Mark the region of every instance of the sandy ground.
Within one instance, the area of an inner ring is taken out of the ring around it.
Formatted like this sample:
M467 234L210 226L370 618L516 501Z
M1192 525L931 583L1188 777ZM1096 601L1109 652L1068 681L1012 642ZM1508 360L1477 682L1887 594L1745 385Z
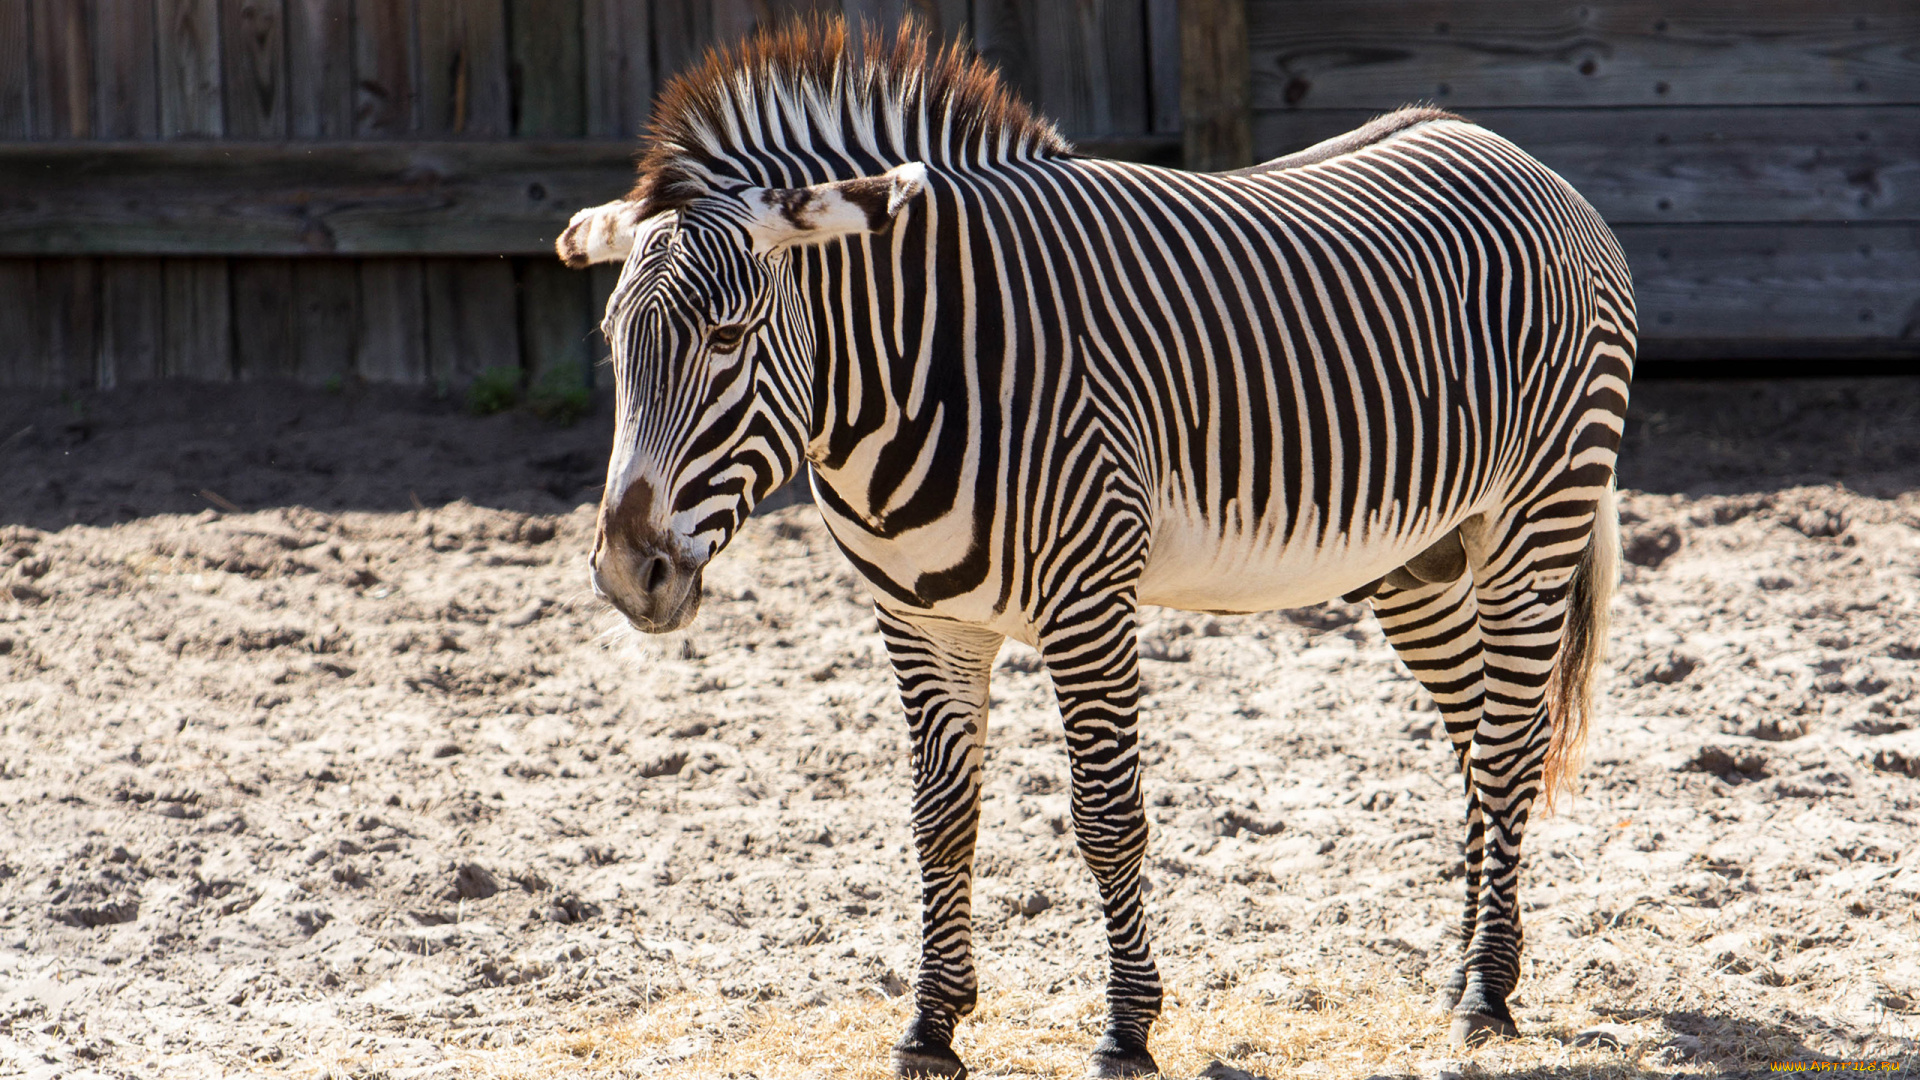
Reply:
M688 1073L770 1007L801 1018L902 993L918 950L902 727L865 595L804 504L763 514L709 570L707 603L693 632L641 642L590 600L582 571L607 438L605 412L570 430L514 414L479 420L413 395L239 386L0 401L0 1076L447 1075L484 1072L489 1051L665 1003L710 1002L628 1073ZM1920 983L1920 378L1780 383L1650 382L1638 388L1623 470L1628 565L1582 797L1529 836L1527 955L1515 1011L1524 1030L1566 1038L1598 1017L1632 1055L1626 1075L1735 1074L1778 1060L1909 1058ZM1149 610L1146 733L1156 942L1172 1000L1188 1011L1231 999L1311 1013L1367 979L1423 995L1456 953L1462 799L1434 714L1361 609L1340 605L1231 620ZM1075 1021L1099 991L1101 938L1092 884L1072 851L1058 720L1034 653L1010 645L996 673L976 931L984 985ZM1208 1052L1255 1071L1274 1069L1260 1044L1228 1040Z

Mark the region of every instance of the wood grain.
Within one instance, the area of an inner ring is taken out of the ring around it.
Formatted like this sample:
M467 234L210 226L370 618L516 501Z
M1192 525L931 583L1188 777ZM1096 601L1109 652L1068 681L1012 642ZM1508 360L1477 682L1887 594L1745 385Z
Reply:
M1613 224L1649 224L1838 221L1920 221L1920 107L1813 107L1744 108L1523 109L1474 111L1471 118L1507 138L1561 174ZM1255 122L1256 144L1262 159L1290 152L1358 126L1374 114L1363 110L1303 110L1260 112Z
M352 0L286 0L286 34L288 53L288 103L290 136L301 139L346 139L354 134Z
M974 48L981 58L999 70L1001 77L1023 100L1036 105L1042 104L1038 58L1040 53L1032 5L1019 0L973 0L972 40Z
M69 138L82 139L92 136L92 45L86 7L75 0L31 0L34 83L32 102L34 136L49 139ZM13 0L21 4L30 0Z
M354 134L362 138L400 138L413 131L416 125L416 75L413 65L414 29L411 4L385 0L355 0L352 24L353 38Z
M96 381L98 310L98 260L87 258L49 258L36 261L34 307L40 329L34 345L39 361L36 386L65 389L91 387Z
M592 305L591 278L550 258L515 260L521 296L521 335L524 363L532 387L558 389L591 385L591 366L595 358L597 312Z
M294 373L297 380L310 386L341 385L353 377L358 353L360 280L357 265L352 259L296 259L293 264L295 349Z
M158 84L156 66L154 0L93 0L94 98L96 137L108 139L152 139L159 135Z
M1081 0L1075 3L1035 4L1035 38L1050 55L1037 69L1038 106L1071 136L1146 134L1150 129L1149 60L1146 42L1145 8L1141 0Z
M1150 110L1149 130L1161 134L1178 134L1181 130L1181 59L1180 0L1147 0L1146 27Z
M464 387L478 373L494 368L520 368L522 359L517 312L516 284L511 262L505 258L485 259L429 259L424 261L424 293L426 309L427 377L453 387Z
M411 258L362 259L360 267L359 317L355 371L369 383L422 384L427 378L422 260Z
M160 132L165 138L220 136L224 131L218 0L156 0L157 37L155 42L159 85Z
M230 261L233 331L233 360L236 379L251 381L293 378L298 363L295 346L293 261L282 258L237 258Z
M871 26L888 35L893 34L905 18L913 17L935 37L952 41L968 28L971 14L969 0L844 0L840 7L849 26L857 31L863 26Z
M0 387L29 387L38 385L40 361L35 343L40 333L36 306L28 300L36 295L35 260L30 258L0 258L0 297L8 298L0 304L0 341L14 343L8 348L0 348Z
M420 70L420 130L423 134L480 137L503 137L512 131L512 112L509 87L507 33L504 0L420 0L418 19Z
M287 59L283 0L223 0L221 32L226 135L246 139L285 139L289 132Z
M604 315L610 298L617 286L623 269L619 264L607 263L594 265L587 272L589 279L589 311L596 320L594 332L590 340L590 348L594 363L588 368L591 385L602 387L609 385L606 362L610 355L611 345L600 331L599 321Z
M565 137L586 135L585 79L583 68L580 0L509 0L509 23L512 31L511 58L518 90L514 134L523 137Z
M109 258L100 260L100 316L98 385L103 389L140 383L161 376L164 323L164 278L161 260L150 258Z
M654 91L650 5L613 0L583 0L585 106L585 129L588 136L636 138L644 132Z
M1608 3L1554 2L1516 3L1509 0L1247 0L1255 108L1393 108L1410 101L1431 100L1446 107L1659 105L1920 104L1920 7L1909 0L1857 0L1825 5L1796 0L1616 0Z
M574 210L618 197L632 184L632 142L608 141L279 144L195 143L158 144L0 143L0 254L546 254Z
M1182 0L1180 34L1182 82L1181 101L1184 158L1188 169L1214 171L1244 167L1254 161L1247 73L1247 0Z
M164 304L162 352L162 374L168 377L208 381L229 381L233 378L230 297L228 264L225 258L175 258L162 261Z
M1891 355L1920 355L1920 226L1823 224L1796 226L1725 226L1703 227L1627 226L1616 229L1632 269L1643 338L1725 341L1725 356L1744 355L1753 343L1773 341L1774 356L1785 342L1801 341L1802 355L1817 355L1820 341L1876 342Z
M27 139L33 136L32 124L33 100L31 89L32 74L30 58L31 23L28 5L16 2L0 4L0 140ZM7 271L14 274L20 268L12 267Z

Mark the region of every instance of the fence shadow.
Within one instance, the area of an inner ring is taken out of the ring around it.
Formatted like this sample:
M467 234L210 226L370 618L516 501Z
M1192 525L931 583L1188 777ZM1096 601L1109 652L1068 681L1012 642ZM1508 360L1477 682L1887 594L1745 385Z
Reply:
M1755 493L1796 486L1840 483L1868 495L1888 497L1920 488L1920 374L1822 378L1714 379L1644 379L1634 386L1618 471L1621 486L1650 492L1698 495Z
M462 397L415 388L352 386L337 391L292 385L160 382L106 392L17 391L0 396L0 522L49 529L230 506L251 510L298 505L324 510L402 511L464 499L481 506L556 514L598 500L614 426L609 393L601 392L585 417L565 427L521 409L475 417ZM1622 486L1662 493L1736 493L1838 482L1873 496L1920 489L1920 376L1825 379L1645 380L1635 388L1620 461ZM807 498L804 483L769 500L772 506Z

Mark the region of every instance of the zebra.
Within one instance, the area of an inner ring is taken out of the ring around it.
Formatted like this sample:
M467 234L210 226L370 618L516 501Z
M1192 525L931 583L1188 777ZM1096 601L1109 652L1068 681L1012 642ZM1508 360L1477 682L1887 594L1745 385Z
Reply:
M1203 175L1079 156L979 61L908 26L892 37L811 21L714 53L663 91L633 191L575 216L555 245L568 265L623 262L603 323L615 371L616 428L589 566L595 591L641 632L670 632L696 617L703 569L762 500L805 467L830 535L870 588L906 715L913 779L911 830L921 872L922 944L911 1018L892 1055L899 1075L965 1076L950 1040L977 1002L970 905L992 661L1008 637L1037 647L1057 692L1070 764L1072 827L1101 899L1108 941L1107 1024L1091 1055L1090 1076L1154 1073L1148 1038L1163 996L1147 933L1137 631L1142 603L1221 614L1365 600L1400 658L1438 703L1466 791L1464 959L1445 991L1457 1042L1517 1033L1509 1008L1522 942L1517 891L1525 824L1577 771L1619 558L1613 476L1637 342L1630 278L1617 242L1594 210L1554 173L1490 131L1433 108L1403 109L1308 150L1245 170Z

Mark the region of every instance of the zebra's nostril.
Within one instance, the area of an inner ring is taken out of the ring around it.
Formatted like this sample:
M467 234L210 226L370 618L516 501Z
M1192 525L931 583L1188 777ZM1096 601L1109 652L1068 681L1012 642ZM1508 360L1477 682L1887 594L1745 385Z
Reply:
M644 587L646 592L653 593L664 587L670 575L670 568L668 560L664 556L656 555L647 561L644 573Z

